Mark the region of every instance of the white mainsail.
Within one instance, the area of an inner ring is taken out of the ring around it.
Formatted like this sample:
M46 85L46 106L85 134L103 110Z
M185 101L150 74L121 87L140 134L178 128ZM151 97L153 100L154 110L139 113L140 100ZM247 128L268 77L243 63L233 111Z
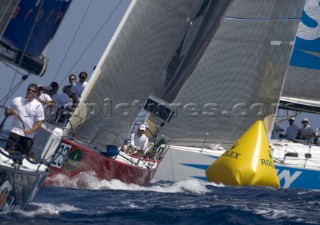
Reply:
M282 86L299 22L302 9L305 1L299 0L287 0L283 1L271 0L262 1L246 0L234 0L228 7L220 23L213 28L209 28L212 23L207 22L209 30L216 31L205 49L198 61L192 61L194 68L186 68L178 74L176 80L183 80L182 87L176 95L170 96L170 89L160 97L165 98L169 95L176 107L176 114L164 132L166 136L170 137L171 143L179 145L202 145L205 140L208 145L212 143L232 143L242 135L257 119L261 119L276 112ZM206 13L212 13L209 8Z
M182 41L203 1L185 0L159 0L155 1L143 0L133 0L130 5L121 23L103 55L96 68L86 88L83 93L79 104L69 125L76 138L84 143L84 145L96 149L104 149L106 144L111 145L118 145L124 140L129 129L133 123L140 109L146 101L162 72L172 57L180 42Z

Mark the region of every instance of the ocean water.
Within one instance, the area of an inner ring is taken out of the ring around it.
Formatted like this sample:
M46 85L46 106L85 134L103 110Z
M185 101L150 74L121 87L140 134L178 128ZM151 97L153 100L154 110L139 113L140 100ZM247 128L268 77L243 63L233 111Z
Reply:
M26 209L0 213L0 224L112 224L233 224L320 224L320 192L300 189L276 189L261 187L227 187L192 179L176 182L154 181L150 187L144 187L122 183L118 180L106 181L96 179L94 175L87 173L72 180L62 177L58 178L64 187L42 187L37 194L34 199ZM74 188L79 184L85 189L79 189Z

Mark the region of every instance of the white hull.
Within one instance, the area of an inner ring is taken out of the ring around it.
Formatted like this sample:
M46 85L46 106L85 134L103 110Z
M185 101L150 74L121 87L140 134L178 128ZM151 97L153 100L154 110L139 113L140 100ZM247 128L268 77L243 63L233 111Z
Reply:
M274 160L281 186L284 188L295 188L320 189L320 146L304 144L305 143L295 143L284 140L271 140L269 143L271 147ZM177 181L192 178L197 178L203 180L207 180L205 173L205 170L212 164L215 159L223 154L224 150L211 149L205 148L204 149L191 147L171 146L170 149L161 165L160 165L154 179Z
M160 164L158 170L155 175L155 179L162 180L166 180L175 181L184 180L193 177L203 180L207 180L205 175L205 171L211 163L225 151L213 150L205 148L201 152L201 148L188 147L176 146L170 146L169 150L161 165Z

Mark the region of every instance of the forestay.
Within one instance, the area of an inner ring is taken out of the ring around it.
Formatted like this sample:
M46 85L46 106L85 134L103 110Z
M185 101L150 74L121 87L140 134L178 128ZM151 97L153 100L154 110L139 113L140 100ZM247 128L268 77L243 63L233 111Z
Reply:
M207 145L214 143L232 143L242 135L256 120L275 113L281 89L296 33L304 2L300 0L286 0L282 1L274 0L257 1L253 0L236 0L231 2L217 27L210 28L214 22L207 22L209 31L215 32L208 45L204 44L197 51L203 51L203 55L198 55L199 61L193 60L194 68L187 68L176 75L186 80L173 101L175 105L176 112L165 132L166 136L170 137L170 142L179 145L202 145L206 139ZM212 21L218 19L211 16ZM209 9L206 13L213 13ZM187 78L183 77L185 73Z
M106 144L111 145L118 145L123 142L140 109L147 100L159 77L172 57L177 48L191 25L194 17L201 5L202 1L187 0L159 0L155 1L143 0L133 0L129 7L117 30L92 75L86 88L83 93L79 104L69 125L71 129L69 132L75 134L76 138L89 146L89 147L104 150Z

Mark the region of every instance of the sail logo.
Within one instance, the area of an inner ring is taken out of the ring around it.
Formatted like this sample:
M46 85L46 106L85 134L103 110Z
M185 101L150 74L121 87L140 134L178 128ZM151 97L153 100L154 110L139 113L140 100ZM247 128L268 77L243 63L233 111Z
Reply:
M289 65L300 67L312 69L320 69L320 58L318 53L320 53L320 5L319 1L307 0L302 14L300 23L298 29L294 47L291 60Z
M296 171L291 175L289 170L281 170L277 169L278 178L280 182L282 188L289 188L291 185L302 173L301 171Z
M305 40L315 40L319 38L320 36L319 30L320 22L320 8L319 1L309 0L307 0L302 14L301 19L297 33L297 37L298 37Z

